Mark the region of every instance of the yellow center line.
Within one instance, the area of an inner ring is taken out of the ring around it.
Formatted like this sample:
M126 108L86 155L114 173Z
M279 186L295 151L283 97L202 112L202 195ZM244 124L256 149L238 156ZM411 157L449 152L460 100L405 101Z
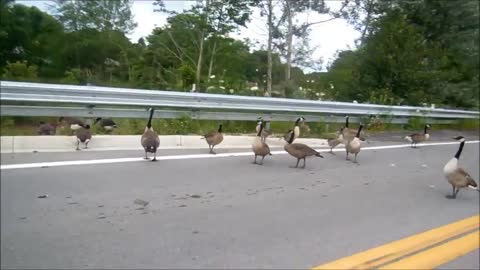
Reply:
M437 267L479 248L480 244L480 231L477 231L435 247L406 258L384 266L378 269L386 269L390 270L399 269L432 269Z
M406 255L423 249L459 235L463 234L479 227L480 227L480 216L476 215L469 218L436 228L399 240L346 257L312 268L315 269L371 269L400 258Z

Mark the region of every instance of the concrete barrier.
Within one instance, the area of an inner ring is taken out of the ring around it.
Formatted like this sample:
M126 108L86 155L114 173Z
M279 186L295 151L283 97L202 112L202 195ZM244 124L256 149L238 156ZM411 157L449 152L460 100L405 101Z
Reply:
M1 136L1 153L20 153L37 151L38 152L68 152L75 151L76 145L76 136ZM90 142L88 151L134 150L142 150L140 142L141 135L94 135ZM159 149L208 149L207 143L201 136L193 135L162 135L160 138L160 145ZM222 143L214 148L220 149L237 148L250 148L254 136L235 136L225 135ZM318 147L327 146L327 142L323 139L299 138L294 142L304 143L312 147ZM285 142L276 138L268 138L267 142L271 148L279 148L284 146Z

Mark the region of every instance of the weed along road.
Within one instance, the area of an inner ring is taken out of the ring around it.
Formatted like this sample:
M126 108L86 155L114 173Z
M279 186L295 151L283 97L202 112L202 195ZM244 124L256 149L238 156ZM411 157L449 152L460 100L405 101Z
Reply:
M330 149L320 148L323 158L309 158L305 169L294 169L296 159L278 149L272 149L272 155L265 158L263 166L252 164L254 154L248 149L217 149L217 155L207 155L208 150L158 150L157 162L142 161L143 151L90 151L59 153L28 153L2 154L1 185L1 268L184 268L212 268L365 269L369 268L390 269L479 269L479 192L468 188L460 190L456 199L445 198L452 190L441 169L458 149L458 142L438 142L432 141L415 149L401 142L375 141L364 145L358 157L359 165L345 160L344 147L338 146L333 154L325 153ZM459 164L478 181L479 141L469 141L465 146Z

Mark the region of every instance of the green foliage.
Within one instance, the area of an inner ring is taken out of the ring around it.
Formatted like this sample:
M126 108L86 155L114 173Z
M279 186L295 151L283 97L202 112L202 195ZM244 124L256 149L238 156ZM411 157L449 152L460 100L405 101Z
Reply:
M424 127L427 123L425 118L421 117L411 117L413 118L409 118L406 128L410 130L420 130L424 128Z
M37 73L38 67L34 65L28 65L27 61L18 61L14 63L7 62L7 64L5 68L5 71L2 76L2 79L6 80L29 81L35 81L37 78Z

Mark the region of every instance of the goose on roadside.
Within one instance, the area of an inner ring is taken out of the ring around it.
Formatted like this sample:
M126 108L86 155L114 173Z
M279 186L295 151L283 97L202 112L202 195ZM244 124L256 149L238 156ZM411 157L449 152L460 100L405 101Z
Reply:
M263 161L266 155L271 155L270 149L268 145L267 145L262 137L262 132L264 128L265 123L262 121L260 128L257 133L257 135L254 139L252 145L252 149L255 155L254 162L252 163L256 164L263 165ZM261 162L259 163L256 162L257 158L257 156L261 156L262 158Z
M85 122L82 120L78 118L70 117L60 117L59 120L60 123L65 123L70 126L70 129L73 130L77 130L82 128L85 126Z
M260 129L260 125L261 127L262 123L264 123L264 127L261 136L263 141L265 141L267 137L271 136L272 134L271 130L266 128L268 127L266 125L267 121L262 120L262 117L260 117L257 119L256 132L257 133L258 133Z
M351 128L349 128L349 117L348 115L344 118L346 119L344 128L343 129L342 134L345 142L352 140L356 135L358 131L358 130ZM366 139L359 136L359 139L363 141Z
M148 110L150 113L148 121L143 133L141 137L141 144L145 151L145 158L143 159L149 159L148 157L148 153L153 153L155 157L151 160L156 162L156 153L158 148L160 144L160 140L158 135L154 130L151 123L154 112L154 108L149 108Z
M426 124L424 128L424 132L423 134L419 133L416 133L406 136L404 139L408 140L411 144L412 149L413 148L416 148L417 143L423 142L429 140L430 136L429 132L428 134L428 129L430 129L430 125Z
M37 135L55 135L56 131L56 126L49 123L46 123L41 121L39 124L37 133L39 134Z
M107 118L108 119L104 119L99 117L94 121L94 125L98 123L100 126L104 128L107 132L111 132L113 130L117 127L116 123L111 119Z
M284 140L288 143L293 136L293 141L299 137L300 135L300 129L299 125L302 123L303 124L306 119L304 117L300 117L296 119L295 124L293 130L288 130L286 134L283 137Z
M88 144L90 141L92 137L91 131L90 129L90 125L86 124L88 125L83 125L81 128L76 130L77 145L76 150L80 150L79 146L81 142L85 144L84 150L88 148Z
M338 145L344 142L343 133L343 128L344 130L343 126L338 133L335 138L331 138L327 139L328 145L330 146L330 150L329 153L334 154L332 150Z
M219 144L223 141L222 124L220 124L218 129L217 131L213 131L204 135L202 138L202 139L206 139L207 142L209 146L210 152L208 153L213 154L217 154L213 150L214 147Z
M454 157L447 162L443 169L443 171L446 177L448 182L452 185L452 195L447 195L446 197L451 199L455 199L458 192L459 192L460 188L464 188L469 187L478 191L480 191L474 179L462 168L458 166L458 161L462 152L465 142L465 138L462 136L458 136L452 139L460 141L459 149L457 151Z
M284 146L284 150L292 156L298 159L295 168L297 168L301 159L305 160L302 168L305 168L306 164L306 157L313 156L315 156L323 158L323 157L320 153L308 146L304 144L300 143L293 143L295 136L290 136L288 143Z
M354 138L348 141L347 142L345 146L346 150L346 160L349 160L349 153L351 153L355 155L354 161L352 162L357 163L357 156L361 149L361 142L359 137L360 135L361 129L362 131L363 126L361 123L358 130Z

